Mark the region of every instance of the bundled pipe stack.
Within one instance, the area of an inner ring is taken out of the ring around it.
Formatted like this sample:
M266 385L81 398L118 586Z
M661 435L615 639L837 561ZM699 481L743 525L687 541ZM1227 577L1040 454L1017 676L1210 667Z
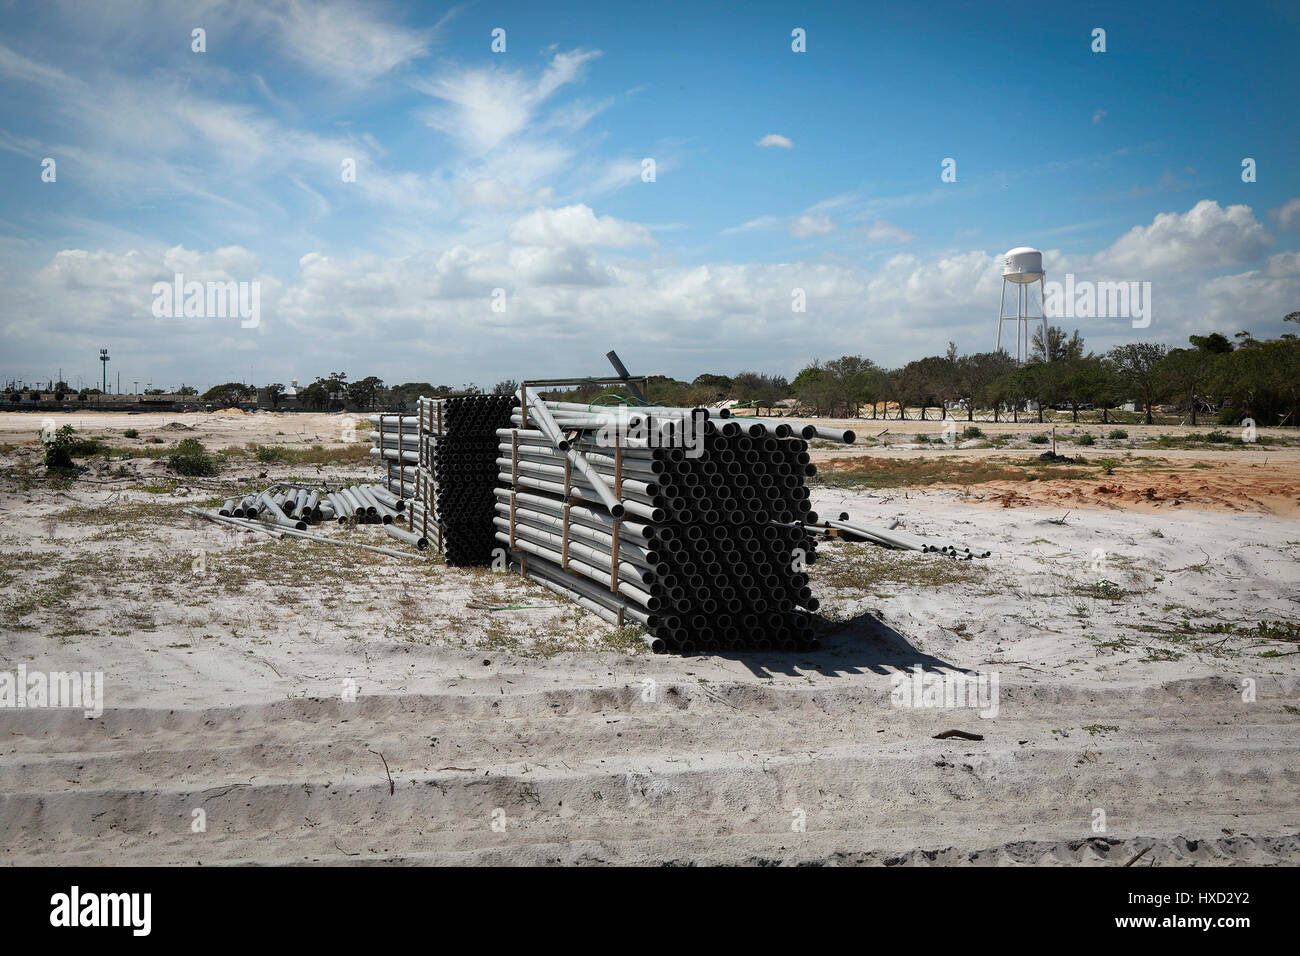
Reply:
M809 460L805 435L775 420L708 418L704 409L646 407L629 411L542 400L525 391L528 416L515 412L510 427L499 430L496 539L508 548L521 573L617 624L643 624L652 650L687 653L748 648L795 650L815 645L808 612L818 608L803 567L815 559L815 539L804 525L816 522L804 481L816 472ZM852 442L853 434L810 427L813 435Z
M376 445L370 452L384 461L387 468L386 489L409 501L408 529L434 542L450 565L489 564L494 547L492 519L496 473L496 430L508 424L516 399L511 395L468 395L443 398L420 398L417 417L374 415L369 420L379 428L370 435Z

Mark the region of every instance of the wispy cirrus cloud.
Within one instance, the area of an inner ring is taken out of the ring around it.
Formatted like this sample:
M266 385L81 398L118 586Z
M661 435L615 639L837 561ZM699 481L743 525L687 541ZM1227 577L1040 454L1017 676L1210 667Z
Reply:
M413 29L386 20L375 5L343 0L258 0L240 5L240 11L255 22L269 27L285 53L317 75L347 86L364 86L407 63L425 56L433 39L445 23L458 12L455 7L432 27Z
M428 125L447 135L471 153L487 153L523 130L532 122L538 110L558 91L580 79L589 63L601 55L599 51L576 50L555 54L539 75L531 75L524 70L493 66L487 67L447 69L434 78L414 81L415 88L439 101L439 105L424 111L423 118Z
M911 233L885 220L878 220L863 226L857 227L851 230L853 235L872 243L907 243L913 241L916 237Z

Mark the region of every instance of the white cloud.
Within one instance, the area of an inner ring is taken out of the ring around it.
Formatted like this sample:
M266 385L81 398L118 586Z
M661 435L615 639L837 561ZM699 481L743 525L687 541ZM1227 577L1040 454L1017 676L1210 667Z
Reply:
M916 238L913 234L885 220L880 220L852 230L853 234L873 243L884 242L904 243L910 242Z
M792 141L784 135L770 133L765 135L754 144L759 147L777 147L785 149L791 149L794 145Z
M775 216L766 215L757 217L739 225L722 229L720 234L727 235L745 232L759 231L776 228L781 225L782 219Z
M448 70L435 80L416 82L416 88L442 101L446 105L426 111L424 118L429 125L451 136L472 152L490 151L528 126L543 103L563 87L580 79L588 63L600 55L598 51L576 51L555 54L539 76L531 77L523 72L497 67Z
M344 86L363 86L407 62L426 55L431 35L438 29L416 31L383 21L374 5L357 3L350 0L280 0L276 2L259 1L246 9L252 17L272 26L280 44L287 53L317 74L331 79Z
M820 235L824 235L834 231L836 227L828 214L820 210L811 210L806 213L795 218L788 224L787 229L790 235L795 238L807 238Z
M549 201L553 191L548 189L533 193L513 187L495 178L476 178L463 185L459 191L458 198L462 205L468 207L479 207L491 210L510 210L523 208L536 203Z
M1110 246L1093 257L1090 264L1095 271L1137 279L1157 274L1198 274L1257 261L1274 241L1254 216L1250 207L1242 205L1221 206L1213 200L1202 200L1185 213L1159 213L1149 226L1136 226Z
M608 217L597 217L590 207L580 204L556 209L542 209L536 210L515 221L509 228L509 239L521 244L537 246L616 247L638 246L653 246L655 242L648 229L639 224Z
M250 250L235 246L204 252L177 246L116 253L102 250L67 249L59 252L44 266L27 276L17 300L26 303L0 326L0 339L30 355L52 344L55 354L75 355L88 349L92 340L112 341L118 350L139 355L168 356L194 348L195 340L218 339L243 332L237 319L176 319L155 317L152 312L154 283L173 283L176 273L183 273L186 281L259 281L263 311L277 297L281 282L263 271L259 258ZM186 357L194 377L203 373L193 366L212 354L205 345ZM57 329L50 328L54 307L64 320ZM242 338L249 341L259 330L248 330ZM10 271L5 281L14 279Z
M271 381L311 377L339 366L338 342L348 341L347 371L398 381L431 378L435 381L571 374L575 368L598 367L615 328L633 365L682 375L708 367L723 371L749 367L791 373L815 355L862 353L891 366L935 351L950 338L966 350L991 349L1000 284L999 255L977 250L937 256L898 254L872 266L850 260L678 265L658 258L611 258L600 246L644 243L645 226L595 214L583 206L539 211L516 220L510 240L454 244L442 252L395 257L309 253L283 288L263 271L252 252L238 247L203 252L180 247L119 253L67 250L30 273L0 259L0 278L14 294L10 317L0 329L0 351L41 367L83 353L89 366L104 335L111 335L118 359L148 366L155 379L223 381L230 377L230 357L257 343L254 378ZM1300 296L1300 253L1280 253L1248 270L1208 279L1171 277L1156 282L1153 327L1137 334L1125 321L1086 320L1076 323L1092 349L1102 350L1136 336L1182 345L1190 333L1248 327L1260 334L1281 332L1280 318ZM263 279L261 339L223 322L159 322L149 312L150 286L179 268L192 278ZM1090 258L1046 251L1049 273L1080 272ZM789 310L793 288L806 290L808 313ZM507 312L491 310L492 289L507 290ZM94 367L72 371L93 376Z
M1269 257L1261 268L1214 278L1199 284L1195 294L1196 332L1222 331L1230 335L1243 328L1259 332L1258 316L1275 321L1294 309L1300 295L1300 253L1281 253Z
M1290 199L1280 207L1270 210L1269 215L1274 218L1281 230L1289 230L1300 228L1300 197Z

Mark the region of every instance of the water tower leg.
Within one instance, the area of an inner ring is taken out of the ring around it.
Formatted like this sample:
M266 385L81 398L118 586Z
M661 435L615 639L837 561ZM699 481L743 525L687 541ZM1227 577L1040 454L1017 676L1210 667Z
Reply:
M1001 351L1001 333L1003 322L1005 299L1006 280L1004 278L999 309L999 317L997 325L997 342L995 351Z
M1023 365L1027 357L1027 347L1025 341L1025 327L1024 284L1017 284L1017 362Z
M1028 285L1022 285L1022 317L1021 322L1024 353L1023 361L1028 362L1031 356L1030 337L1028 326L1028 305L1029 301L1028 294Z
M1041 276L1038 281L1040 286L1040 313L1043 339L1045 351L1047 347L1048 337L1048 326L1045 314L1045 281Z

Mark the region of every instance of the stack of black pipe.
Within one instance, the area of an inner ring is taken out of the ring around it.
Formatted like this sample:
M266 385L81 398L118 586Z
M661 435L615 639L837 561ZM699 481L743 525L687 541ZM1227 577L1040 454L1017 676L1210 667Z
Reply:
M576 565L571 544L567 573L556 562L565 496L545 483L564 479L502 464L497 494L497 541L508 542L511 491L527 496L515 498L515 563L556 586L645 627L651 648L684 654L744 650L804 650L816 646L810 613L818 608L805 568L816 559L816 538L804 528L816 522L805 481L817 471L809 460L806 441L780 429L733 420L708 420L696 456L683 447L646 449L624 458L623 478L641 479L635 491L625 483L620 497L629 508L623 524L637 531L621 535L617 594L610 587L610 561L582 552ZM527 462L563 467L563 453L534 445L513 446L507 439L499 444L502 458L518 454ZM570 519L611 530L611 518L591 494L575 504L570 495ZM597 447L589 431L570 443L613 483L610 447ZM575 537L570 527L569 540L593 547L601 540L586 534ZM582 488L582 480L571 474L570 481ZM612 540L602 545L608 557Z
M441 539L441 548L449 564L473 565L490 563L494 542L492 525L497 446L496 429L509 426L510 414L519 401L512 395L471 395L432 400L423 417L429 428L423 432L425 445L423 458L420 501L429 509L428 520L438 528L434 540Z

